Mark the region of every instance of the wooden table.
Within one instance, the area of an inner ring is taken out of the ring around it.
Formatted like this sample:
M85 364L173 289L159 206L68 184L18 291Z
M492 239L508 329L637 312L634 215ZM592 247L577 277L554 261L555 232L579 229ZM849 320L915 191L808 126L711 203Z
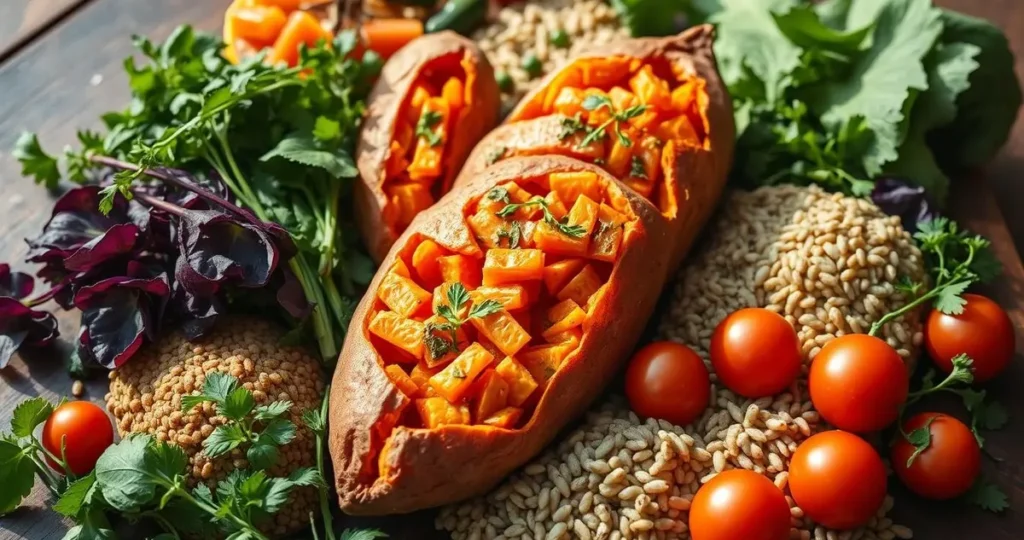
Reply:
M0 5L0 232L0 260L23 270L26 247L22 239L36 234L50 214L51 195L20 177L18 165L9 152L21 130L37 131L47 148L57 148L74 141L75 128L94 127L101 112L122 107L128 97L120 63L131 51L130 34L141 34L162 40L176 25L188 22L203 30L216 31L229 0L1 0ZM1018 121L1011 142L983 177L960 183L952 199L954 217L993 241L1006 270L1004 277L985 291L1011 312L1017 331L1018 349L1014 364L991 390L1012 413L1009 427L988 437L987 451L998 461L986 460L985 473L1009 494L1013 508L998 517L960 504L934 504L912 497L896 486L897 505L893 518L915 529L917 538L936 539L982 538L992 540L1020 538L1024 529L1024 465L1017 459L1024 450L1024 336L1024 274L1018 253L1024 246L1024 213L1017 207L1024 198L1024 121ZM69 348L65 345L14 362L0 374L0 426L7 426L14 404L29 396L69 396L71 382L62 366ZM67 526L50 510L45 490L38 483L24 508L0 520L0 538L60 539ZM1018 0L944 0L938 4L992 19L1010 35L1017 54L1017 74L1024 72L1024 4ZM393 539L435 537L428 514L389 521ZM75 335L77 314L59 313L62 336ZM100 402L106 390L104 379L88 383L86 398Z

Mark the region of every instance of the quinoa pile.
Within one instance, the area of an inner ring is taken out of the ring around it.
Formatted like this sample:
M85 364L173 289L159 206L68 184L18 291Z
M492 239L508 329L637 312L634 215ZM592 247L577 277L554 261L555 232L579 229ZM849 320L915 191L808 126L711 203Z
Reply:
M182 413L181 396L200 394L207 373L217 371L235 376L245 388L251 391L257 405L278 401L291 401L293 405L286 417L297 426L296 439L281 448L277 464L268 471L273 476L283 476L300 467L315 466L315 437L301 420L302 412L320 407L325 387L319 362L303 349L278 345L283 333L270 323L258 319L237 318L220 321L213 331L199 341L190 343L181 333L166 336L140 350L133 360L110 373L110 389L105 401L122 437L132 433L149 433L159 440L177 444L186 452L191 468L189 481L192 486L201 481L212 487L236 468L247 467L243 448L211 460L202 453L202 442L225 418L216 415L213 403L207 402L187 413ZM300 488L293 492L292 498L267 527L267 532L279 535L308 527L310 512L316 511L318 503L316 489Z
M814 187L781 186L728 194L716 219L707 227L707 242L692 256L669 291L673 299L658 324L658 338L685 343L702 356L711 375L712 389L709 406L695 423L682 427L651 419L642 422L621 399L614 398L587 417L583 425L566 435L557 445L509 478L490 494L444 508L435 523L457 540L656 539L688 539L688 506L699 487L724 470L741 467L764 475L786 491L789 459L802 440L826 428L808 398L806 368L826 341L847 333L866 332L872 322L906 302L894 286L900 278L924 279L923 257L896 217L889 217L868 201L828 194ZM798 331L805 363L803 374L787 393L755 400L745 399L718 385L707 352L713 329L729 312L756 305L782 314ZM912 538L912 531L884 517L892 507L891 496L868 525L854 531L831 531L813 524L787 494L791 509L791 538L802 540L884 540ZM923 336L916 313L888 323L880 335L908 361L915 357Z

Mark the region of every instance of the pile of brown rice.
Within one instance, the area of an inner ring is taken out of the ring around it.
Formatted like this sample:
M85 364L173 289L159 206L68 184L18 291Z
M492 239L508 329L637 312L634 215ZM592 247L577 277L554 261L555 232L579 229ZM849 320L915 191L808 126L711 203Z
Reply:
M649 419L643 422L615 398L587 417L585 423L488 495L445 508L437 519L438 528L450 531L454 540L497 539L687 539L688 506L699 486L724 470L742 467L765 475L786 490L789 458L803 439L825 428L809 400L804 377L783 394L756 400L744 399L717 385L713 371L710 407L696 423L683 427ZM783 186L729 194L716 220L707 228L708 241L677 277L671 305L660 321L658 337L687 343L706 359L712 329L729 313L742 307L761 306L783 314L798 330L807 366L827 340L847 333L866 332L872 322L905 302L894 284L903 276L919 281L924 275L922 256L896 218L888 217L868 201L823 193L820 189ZM793 539L839 540L912 538L911 531L885 517L893 505L890 497L868 525L855 531L831 531L814 525L787 495L791 506ZM916 317L895 320L883 329L882 336L907 359L913 358L923 336Z

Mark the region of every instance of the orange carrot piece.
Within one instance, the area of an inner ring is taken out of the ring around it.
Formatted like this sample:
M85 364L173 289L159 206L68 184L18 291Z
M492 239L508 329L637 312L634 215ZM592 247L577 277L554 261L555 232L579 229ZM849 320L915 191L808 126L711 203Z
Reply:
M545 385L556 372L571 351L569 347L564 344L556 344L554 345L543 345L530 347L522 351L517 357L538 384Z
M494 360L494 356L478 343L473 343L454 360L439 372L430 378L429 384L437 393L452 403L458 403L466 394L475 380Z
M332 37L331 33L324 29L319 21L310 13L303 11L294 11L290 15L282 30L278 36L268 57L268 61L272 64L284 63L290 66L295 66L298 62L299 47L303 44L310 47L314 46L321 40L331 41Z
M241 7L230 11L229 14L236 36L245 39L256 46L268 46L272 44L281 32L287 20L286 14L280 7L255 5L250 7Z
M487 251L483 268L483 284L491 286L517 282L542 279L544 263L544 252L538 249L507 249L495 248Z
M392 364L385 367L385 372L399 390L409 398L415 398L419 392L419 388L410 376L398 364Z
M657 108L661 110L668 110L672 108L672 99L667 81L664 80L655 75L650 65L645 65L630 79L629 84L634 94L638 97L640 102Z
M396 208L395 227L398 231L403 231L421 211L431 206L434 201L428 186L417 182L401 182L384 187L391 203Z
M493 343L504 355L513 356L529 342L531 337L508 311L503 309L481 318L475 318L469 319L479 333Z
M442 282L442 278L438 260L447 253L445 249L432 240L425 238L416 248L412 257L412 264L421 283L428 287L435 287Z
M557 297L559 300L572 299L580 306L586 306L588 301L592 295L598 291L602 285L601 278L591 265L587 264L558 294Z
M415 405L425 428L432 429L447 425L467 425L471 423L471 418L469 407L465 405L455 405L447 401L442 397L431 397L415 400Z
M551 307L545 314L545 328L541 335L546 341L553 342L553 336L578 327L582 325L586 318L587 314L573 299L566 299Z
M607 262L615 262L624 234L623 226L626 221L626 217L606 204L602 204L599 209L597 230L592 237L588 250L588 257Z
M563 289L575 275L577 275L586 263L583 259L572 258L559 261L545 267L543 273L543 278L546 289L550 295L555 295Z
M377 313L371 321L369 327L370 332L391 344L407 352L417 359L423 357L423 346L424 324L420 322L402 317L392 311L382 311ZM409 359L388 359L384 361L409 361Z
M498 428L511 429L517 424L521 417L523 412L522 408L512 407L507 407L493 414L493 415L482 420L483 424Z
M438 258L438 264L441 275L443 281L450 282L461 282L469 289L480 287L482 276L479 264L472 258L466 255L457 254Z
M442 96L448 104L454 115L454 113L465 106L465 100L464 85L461 79L454 77L450 77L445 83L442 88Z
M507 310L511 311L523 308L527 306L529 302L529 297L525 287L521 285L507 285L498 287L484 286L470 292L470 296L474 304L478 304L488 300L493 300L501 304Z
M487 370L475 383L473 391L474 399L473 417L479 422L506 407L509 391L509 385L500 375L493 370Z
M549 175L550 190L556 192L561 201L566 205L573 205L580 194L584 194L592 200L597 201L602 200L602 187L595 172L556 172Z
M377 291L377 297L381 300L393 311L404 317L411 317L422 310L431 298L431 293L427 291L408 278L393 272L388 272L381 282Z
M448 321L440 316L433 316L424 321L424 336L444 340L444 344L434 349L428 344L425 337L424 348L424 363L431 369L438 368L447 364L453 360L459 355L459 351L465 350L471 344L465 327L461 327L455 330L456 341L454 350L445 344L451 344L451 332L437 327ZM441 352L440 356L434 355Z
M384 59L387 59L410 42L424 34L424 28L422 20L412 18L368 18L360 23L360 34L364 45L369 49L374 51Z
M523 404L531 395L538 385L528 370L518 361L514 358L509 356L504 358L495 369L498 374L508 383L509 388L508 401L510 405L519 406Z

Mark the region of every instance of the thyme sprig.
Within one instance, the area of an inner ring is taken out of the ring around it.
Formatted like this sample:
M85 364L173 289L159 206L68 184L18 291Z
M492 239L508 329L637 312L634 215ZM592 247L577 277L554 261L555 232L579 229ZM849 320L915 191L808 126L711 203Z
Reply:
M496 216L508 219L519 209L533 207L540 207L543 213L544 222L563 234L573 238L581 238L586 234L586 230L583 226L576 224L568 224L567 219L559 220L553 215L546 200L540 197L536 197L523 203L512 203L507 192L504 188L498 187L493 189L486 195L489 199L507 203L504 207L495 212Z

